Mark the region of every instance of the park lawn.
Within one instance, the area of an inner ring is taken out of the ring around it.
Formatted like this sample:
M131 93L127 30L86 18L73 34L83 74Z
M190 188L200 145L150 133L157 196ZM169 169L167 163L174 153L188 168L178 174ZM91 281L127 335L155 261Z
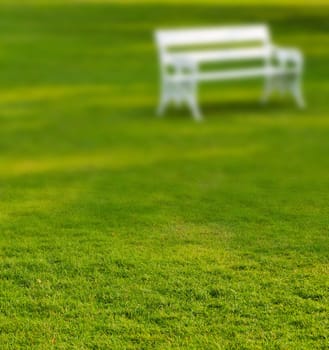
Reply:
M222 5L210 0L188 6L186 1L179 4L125 1L3 1L1 6L0 73L0 196L0 349L327 349L329 345L328 211L329 167L329 78L329 6L298 6L292 2L266 5ZM270 24L275 43L300 47L306 55L305 94L308 106L304 112L296 109L291 98L274 97L269 106L259 106L258 101L262 85L261 81L231 82L201 86L200 98L205 120L201 125L193 122L187 110L170 111L165 119L154 118L158 92L157 59L152 34L154 28L187 25L207 25L223 23L255 23L265 21Z

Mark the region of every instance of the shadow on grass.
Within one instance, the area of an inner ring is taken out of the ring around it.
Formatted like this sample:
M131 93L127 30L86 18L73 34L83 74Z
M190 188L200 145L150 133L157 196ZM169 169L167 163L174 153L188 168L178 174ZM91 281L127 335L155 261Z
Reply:
M263 105L259 100L252 99L249 101L239 99L226 101L221 100L217 101L203 101L199 102L201 111L205 121L226 120L244 117L251 117L274 118L283 114L293 116L298 115L302 112L289 97L281 99L276 98ZM193 119L190 109L186 106L181 106L177 107L173 105L168 106L165 112L162 116L158 116L156 112L156 103L154 106L149 105L133 109L134 113L130 113L132 118L134 116L139 119L149 120L151 118L162 120L168 119L172 121L185 121Z
M255 100L251 99L250 101L240 100L236 100L224 101L214 102L216 101L202 103L201 107L204 114L209 116L211 118L220 117L224 117L244 116L242 115L251 116L261 116L265 118L274 116L283 112L294 114L291 112L296 111L297 107L293 104L295 103L289 99L281 99L283 100L274 99L263 105L259 100Z

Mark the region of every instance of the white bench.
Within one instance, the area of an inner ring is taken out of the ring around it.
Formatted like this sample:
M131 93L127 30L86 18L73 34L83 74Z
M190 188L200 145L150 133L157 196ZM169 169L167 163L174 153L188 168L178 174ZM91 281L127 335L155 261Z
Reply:
M247 26L231 26L207 28L157 30L155 35L159 56L161 75L161 95L158 110L158 115L163 115L167 105L173 102L178 106L184 103L189 106L195 120L199 121L203 118L198 105L197 92L198 82L263 77L265 78L262 102L266 102L273 91L277 90L281 93L290 92L295 99L299 107L303 107L304 103L301 91L301 79L303 60L302 54L296 49L278 48L271 43L270 34L267 25L249 25ZM225 68L206 70L202 69L205 64L222 63L233 63L238 65L244 61L244 67Z

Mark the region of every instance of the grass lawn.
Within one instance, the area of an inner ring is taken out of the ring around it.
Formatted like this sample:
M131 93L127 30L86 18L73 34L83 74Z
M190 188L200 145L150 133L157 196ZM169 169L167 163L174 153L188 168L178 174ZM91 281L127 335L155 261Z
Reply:
M238 6L208 0L188 5L188 1L73 1L3 0L0 5L0 150L0 349L14 349L329 349L329 194L329 21L329 5L304 6L292 1L251 5L244 1ZM193 122L187 110L170 111L164 120L155 118L158 90L157 58L152 35L154 28L235 23L254 23L269 22L275 43L300 47L306 56L305 93L308 109L297 110L291 98L274 97L268 106L259 106L262 81L228 82L202 86L199 94L206 122L199 124Z

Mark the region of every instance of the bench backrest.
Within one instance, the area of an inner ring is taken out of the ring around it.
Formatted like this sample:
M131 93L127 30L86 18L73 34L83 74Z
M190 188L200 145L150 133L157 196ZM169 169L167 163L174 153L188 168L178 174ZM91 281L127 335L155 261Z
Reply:
M259 51L260 57L264 57L268 52L271 43L270 40L270 34L268 28L265 24L259 25L229 26L205 28L178 29L160 30L156 31L155 36L160 54L160 59L165 62L168 57L174 52L185 51L188 49L195 51L195 47L201 50L211 46L219 46L215 49L224 53L228 50L230 51L230 59L234 53L234 48L236 48L236 54L241 56L241 48L245 48L247 50L253 47L262 48ZM229 44L233 46L233 50L231 46L228 49Z

